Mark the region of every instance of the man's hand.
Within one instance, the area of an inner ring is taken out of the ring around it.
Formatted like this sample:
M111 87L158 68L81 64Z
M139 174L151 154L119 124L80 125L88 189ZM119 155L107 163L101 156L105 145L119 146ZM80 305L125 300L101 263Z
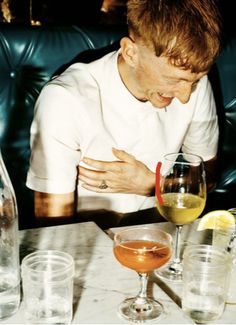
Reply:
M87 157L83 159L83 162L92 167L98 169L94 170L79 166L79 180L82 181L82 186L87 189L95 192L116 193L125 193L149 196L154 195L155 183L155 174L145 165L141 162L135 159L135 157L125 152L125 151L112 148L112 151L115 157L119 159L118 161L105 161L95 160ZM98 187L104 182L108 187L103 189Z

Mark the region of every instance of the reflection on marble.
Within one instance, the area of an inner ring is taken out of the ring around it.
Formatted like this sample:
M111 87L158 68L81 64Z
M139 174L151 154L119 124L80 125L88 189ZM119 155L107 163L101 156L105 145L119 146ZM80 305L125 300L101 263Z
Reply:
M117 313L117 306L124 298L136 295L139 289L138 275L135 272L124 267L118 263L113 255L112 248L112 240L99 228L92 222L83 223L27 230L20 231L21 253L21 259L27 254L37 249L57 249L65 251L69 253L75 258L76 270L74 290L74 311L73 324L123 324L127 322L120 318ZM157 285L155 276L151 276L148 287L149 294L159 300L164 306L165 312L156 323L165 324L193 324L193 321L183 314L182 310L178 305L178 301L175 302ZM26 324L24 316L24 302L22 302L20 308L17 313L10 318L1 321L0 323L7 324Z

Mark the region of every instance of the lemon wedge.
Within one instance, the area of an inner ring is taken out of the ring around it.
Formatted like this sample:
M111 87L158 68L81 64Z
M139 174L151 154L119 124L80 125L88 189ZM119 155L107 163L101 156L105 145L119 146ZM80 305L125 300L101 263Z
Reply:
M199 222L197 230L199 231L207 229L227 229L233 227L235 224L235 219L234 215L230 212L226 210L215 210L210 212L209 212L203 216L202 217Z

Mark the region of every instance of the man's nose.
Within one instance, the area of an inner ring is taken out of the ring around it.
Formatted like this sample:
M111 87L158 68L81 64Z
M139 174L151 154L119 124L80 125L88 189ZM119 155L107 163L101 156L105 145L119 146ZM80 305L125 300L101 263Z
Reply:
M182 104L186 104L189 100L192 92L192 84L190 84L184 83L186 84L181 84L175 92L175 96Z

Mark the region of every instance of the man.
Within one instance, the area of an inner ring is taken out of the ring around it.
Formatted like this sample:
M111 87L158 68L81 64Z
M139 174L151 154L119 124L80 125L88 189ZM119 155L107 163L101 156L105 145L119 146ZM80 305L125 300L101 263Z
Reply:
M36 104L35 115L31 130L32 151L31 164L27 179L27 186L35 191L35 214L40 219L71 218L77 211L97 210L101 209L121 213L137 211L155 206L155 169L157 162L162 160L165 154L180 151L194 153L203 157L208 171L208 165L213 165L216 158L218 138L218 128L215 104L211 88L206 75L219 52L220 41L219 17L214 0L128 0L127 5L129 36L121 39L119 51L111 53L100 59L89 64L76 63L46 85L42 91Z

